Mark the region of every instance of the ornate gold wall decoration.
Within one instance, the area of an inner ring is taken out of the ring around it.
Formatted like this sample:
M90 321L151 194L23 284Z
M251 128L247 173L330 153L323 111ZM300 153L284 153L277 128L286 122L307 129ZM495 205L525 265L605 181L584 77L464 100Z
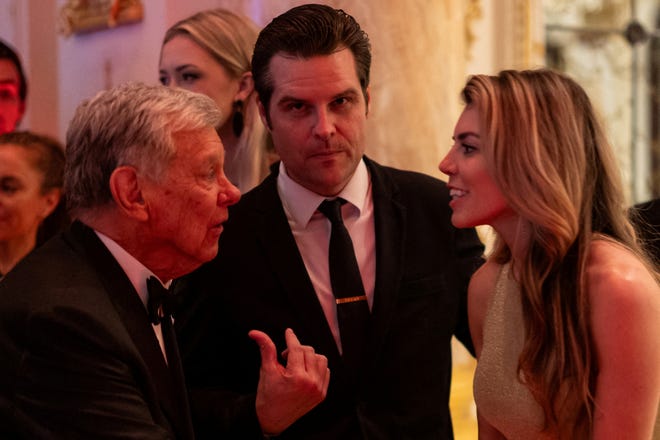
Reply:
M466 53L469 54L471 53L471 49L476 38L476 33L473 27L474 22L478 21L479 19L483 18L483 13L481 4L481 0L470 0L466 8L465 15L465 27Z
M538 67L544 64L544 39L542 23L543 15L541 0L499 0L494 11L494 18L497 38L501 42L496 48L497 53L495 70L510 69L521 69Z
M82 33L115 27L115 26L137 22L142 20L143 16L143 6L141 0L68 0L66 4L61 8L60 13L59 31L66 36L76 33Z

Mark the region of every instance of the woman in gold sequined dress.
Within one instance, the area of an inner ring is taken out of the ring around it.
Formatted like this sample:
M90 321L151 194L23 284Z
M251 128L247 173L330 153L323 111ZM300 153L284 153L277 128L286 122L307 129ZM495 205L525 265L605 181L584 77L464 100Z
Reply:
M660 289L657 272L639 246L627 214L619 173L610 147L584 90L567 76L549 70L505 71L496 76L477 75L469 79L462 93L466 106L456 126L453 145L439 167L449 178L453 224L458 227L489 225L498 233L494 251L486 263L472 278L469 293L470 325L478 359L474 388L481 438L648 439L652 436L660 398Z

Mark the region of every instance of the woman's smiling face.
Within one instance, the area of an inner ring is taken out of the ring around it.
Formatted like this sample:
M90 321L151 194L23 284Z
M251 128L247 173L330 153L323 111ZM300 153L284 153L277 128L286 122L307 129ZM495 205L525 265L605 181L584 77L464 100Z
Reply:
M450 206L453 210L452 219L452 224L457 227L464 228L482 225L491 225L497 229L497 224L506 218L510 218L513 212L490 173L487 164L483 148L486 140L484 130L480 123L480 113L476 106L468 104L462 113L455 127L453 138L454 142L450 150L439 165L439 169L449 177L448 182L451 198Z

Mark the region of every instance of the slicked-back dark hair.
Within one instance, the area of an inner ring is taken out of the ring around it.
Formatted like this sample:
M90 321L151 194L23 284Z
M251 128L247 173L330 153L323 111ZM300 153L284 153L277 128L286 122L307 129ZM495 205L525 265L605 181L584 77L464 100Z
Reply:
M371 49L368 36L353 17L342 10L319 4L307 4L293 8L273 19L260 33L255 45L252 60L252 71L257 92L268 116L268 109L274 86L270 71L270 60L279 53L304 59L322 55L329 55L344 48L350 49L354 57L357 75L366 101L366 93L369 82L371 59Z

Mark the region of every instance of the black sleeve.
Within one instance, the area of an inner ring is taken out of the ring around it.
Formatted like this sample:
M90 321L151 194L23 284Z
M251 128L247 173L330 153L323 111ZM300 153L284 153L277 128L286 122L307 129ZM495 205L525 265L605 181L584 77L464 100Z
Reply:
M257 345L247 337L247 331L241 331L228 323L231 319L224 313L228 307L222 305L221 283L217 282L215 260L187 276L176 281L175 290L180 303L175 318L175 325L187 384L196 439L222 438L263 439L256 413L254 386L258 380L258 370L260 363L260 355ZM252 371L247 371L239 365L254 365Z
M456 232L456 248L458 269L463 289L461 293L461 302L459 314L459 319L456 326L455 335L472 355L476 356L469 328L467 304L467 288L472 275L484 262L484 247L478 236L475 229L471 228L469 229L458 229Z

